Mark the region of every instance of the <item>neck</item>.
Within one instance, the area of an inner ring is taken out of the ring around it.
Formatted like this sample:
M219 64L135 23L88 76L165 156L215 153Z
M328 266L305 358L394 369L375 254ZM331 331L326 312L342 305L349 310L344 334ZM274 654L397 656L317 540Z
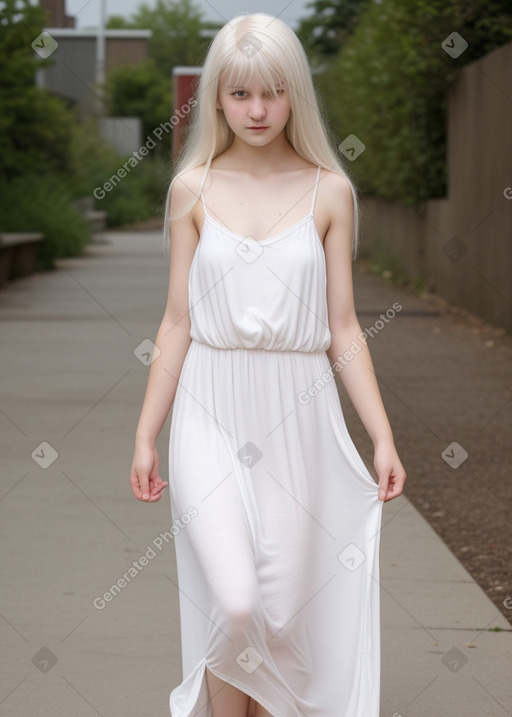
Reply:
M247 171L248 167L253 174L268 174L269 172L276 171L290 164L290 160L296 157L296 153L287 138L284 130L277 137L265 146L254 146L242 141L239 137L235 136L233 142L224 155L230 158L233 169Z

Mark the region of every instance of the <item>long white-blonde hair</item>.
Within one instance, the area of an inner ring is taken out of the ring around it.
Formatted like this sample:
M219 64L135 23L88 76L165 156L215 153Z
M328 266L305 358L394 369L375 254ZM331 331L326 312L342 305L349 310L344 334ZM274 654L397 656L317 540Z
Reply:
M253 70L258 75L266 91L276 96L276 83L283 83L288 93L291 111L285 130L288 141L298 154L306 160L343 176L348 180L353 195L354 213L352 251L354 260L357 254L359 231L359 204L354 180L349 176L336 150L334 136L328 128L313 81L308 59L299 39L292 29L282 21L266 13L241 13L225 24L213 39L208 49L195 95L195 104L191 112L187 137L174 165L174 176L170 184L165 201L164 234L164 246L168 248L170 225L169 209L171 188L175 180L186 171L205 164L199 190L201 192L212 160L226 150L232 143L234 134L226 122L223 112L216 108L219 83L225 72L231 86L245 86Z

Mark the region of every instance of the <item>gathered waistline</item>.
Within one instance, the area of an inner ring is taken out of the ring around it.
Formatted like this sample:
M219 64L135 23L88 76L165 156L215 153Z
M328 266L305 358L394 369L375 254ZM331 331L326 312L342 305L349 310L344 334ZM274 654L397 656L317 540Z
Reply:
M205 342L195 338L191 338L191 344L194 343L214 350L223 351L234 351L252 353L258 352L268 354L293 354L302 353L308 355L321 355L326 353L327 349L319 349L306 351L297 349L269 349L263 348L231 347L216 346Z

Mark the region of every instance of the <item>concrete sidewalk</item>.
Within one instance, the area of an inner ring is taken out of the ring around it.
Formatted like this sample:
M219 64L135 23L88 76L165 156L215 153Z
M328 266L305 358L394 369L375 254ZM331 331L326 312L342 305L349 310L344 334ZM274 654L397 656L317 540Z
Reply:
M169 262L161 247L161 234L152 233L107 233L108 243L89 245L86 257L59 261L59 271L36 274L14 282L0 293L1 354L3 397L0 415L1 463L0 501L2 580L0 633L3 645L0 696L0 717L168 717L168 693L181 680L177 581L172 543L157 549L159 535L170 528L169 493L159 504L143 505L132 497L128 481L135 431L147 379L143 340L154 338L165 307ZM381 717L489 717L511 715L512 632L508 622L410 502L403 496L384 505L381 545L382 684ZM414 340L421 341L424 302L373 277L355 273L356 299L367 326L375 323L382 310L399 298L417 329ZM166 477L169 417L158 441L162 475ZM132 566L130 582L111 600L101 596ZM367 442L352 432L352 413L347 409L347 424L368 465ZM398 322L381 343L377 355L406 328ZM156 555L138 562L150 549ZM443 316L435 320L446 330ZM408 452L400 451L405 466ZM410 402L416 401L412 384Z

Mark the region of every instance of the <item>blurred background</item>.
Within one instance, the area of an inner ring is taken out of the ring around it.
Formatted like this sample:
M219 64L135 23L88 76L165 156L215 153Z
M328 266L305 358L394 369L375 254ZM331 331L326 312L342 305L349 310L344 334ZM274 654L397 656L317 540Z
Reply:
M30 270L31 256L37 269L52 268L55 257L78 255L95 231L151 220L150 226L160 226L164 194L173 170L173 160L182 143L188 116L179 110L192 94L207 48L219 28L237 12L258 10L276 14L297 32L308 54L322 106L334 140L365 201L362 255L371 259L371 268L397 282L417 282L499 327L512 331L508 277L512 264L509 236L511 146L505 130L510 117L512 10L509 0L434 1L390 0L297 0L276 8L275 3L197 2L193 0L118 1L8 0L0 8L1 121L0 126L0 232L4 232L1 282ZM13 260L5 246L10 241L18 246L23 239L4 235L22 232L32 234ZM382 224L391 229L383 237ZM142 147L143 156L133 156Z

